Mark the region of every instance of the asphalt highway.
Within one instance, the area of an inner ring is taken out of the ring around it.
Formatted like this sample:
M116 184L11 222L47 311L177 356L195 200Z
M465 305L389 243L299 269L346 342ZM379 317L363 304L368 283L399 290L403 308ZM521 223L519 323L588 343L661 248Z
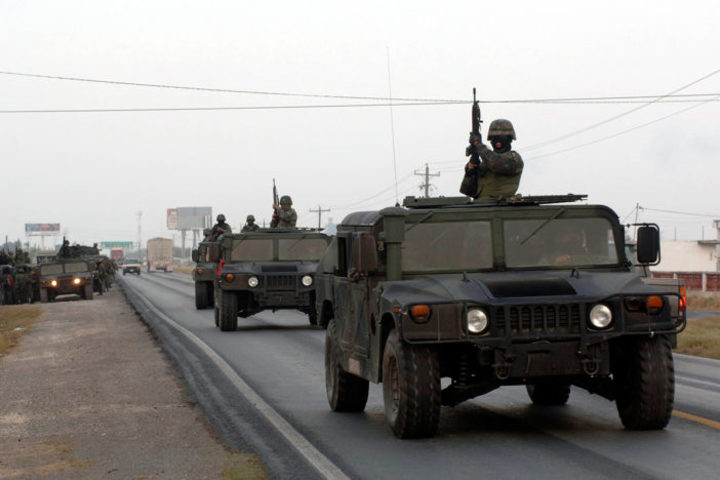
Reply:
M428 440L396 440L384 420L381 385L370 384L370 395L365 412L358 414L331 413L326 400L324 370L324 330L310 326L306 315L293 311L266 312L240 320L237 332L221 332L214 324L213 310L195 310L193 282L187 274L142 274L119 277L128 299L148 324L185 379L191 393L202 406L210 422L229 446L257 452L274 478L431 479L504 478L563 479L717 479L720 466L720 361L675 355L676 381L675 413L664 431L634 432L623 430L614 403L573 386L569 403L562 407L538 407L531 404L524 387L504 387L453 408L443 406L438 436Z

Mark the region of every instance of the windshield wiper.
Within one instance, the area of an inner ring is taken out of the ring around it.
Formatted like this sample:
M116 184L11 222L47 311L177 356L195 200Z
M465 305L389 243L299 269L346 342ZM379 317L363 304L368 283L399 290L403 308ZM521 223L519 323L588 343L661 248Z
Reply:
M524 244L534 236L543 228L549 223L553 220L560 216L565 210L565 208L560 208L560 209L553 214L553 215L548 218L533 231L523 240L520 242L520 246Z
M406 232L410 231L413 228L419 224L432 217L434 212L431 211L422 217L417 221L407 227L405 231Z

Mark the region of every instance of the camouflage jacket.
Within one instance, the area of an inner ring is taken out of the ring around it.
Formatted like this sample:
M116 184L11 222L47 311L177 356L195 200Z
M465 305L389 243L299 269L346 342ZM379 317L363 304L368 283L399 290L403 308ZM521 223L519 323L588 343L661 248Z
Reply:
M496 152L481 143L478 147L479 155L482 161L481 165L473 170L478 170L477 190L473 198L478 199L492 199L500 197L505 197L513 195L517 192L524 165L522 158L516 151L509 151L501 153ZM472 173L466 166L465 171L467 175Z
M217 239L220 235L227 233L228 234L232 233L231 227L227 223L223 223L217 222L212 228L212 238L213 240Z
M276 211L276 213L278 220L277 228L295 228L297 220L297 214L294 208L290 208L289 210L285 210L281 208Z
M242 229L241 232L253 232L258 230L259 228L257 224L250 225L246 224L245 224Z

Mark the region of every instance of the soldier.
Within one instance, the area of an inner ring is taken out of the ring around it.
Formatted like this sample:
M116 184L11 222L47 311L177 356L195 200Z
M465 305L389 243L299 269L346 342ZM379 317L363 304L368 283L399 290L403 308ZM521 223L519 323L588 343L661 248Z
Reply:
M71 256L71 250L70 243L68 240L64 240L64 241L59 251L57 256L63 258L67 258Z
M274 213L278 220L277 224L277 228L295 228L297 220L297 213L292 207L292 201L291 197L287 195L283 195L280 199L280 207L276 204L273 205Z
M232 233L231 228L227 223L225 223L226 219L224 214L219 214L216 218L217 222L212 228L211 235L212 233L212 239L215 240L221 235L225 233Z
M514 195L517 191L524 165L521 156L511 149L511 142L517 138L512 124L509 120L497 119L490 123L487 139L491 142L492 151L483 144L480 136L472 134L470 140L471 145L466 149L466 156L471 155L473 146L477 148L481 161L480 165L469 161L465 167L465 176L477 175L477 191L471 196L476 199L493 199Z
M246 219L246 223L243 227L241 231L242 232L253 232L258 230L259 229L258 225L254 223L255 219L254 215L250 214L251 215L248 215Z
M212 239L212 229L210 228L206 228L203 230L203 234L204 236L203 241L211 241Z

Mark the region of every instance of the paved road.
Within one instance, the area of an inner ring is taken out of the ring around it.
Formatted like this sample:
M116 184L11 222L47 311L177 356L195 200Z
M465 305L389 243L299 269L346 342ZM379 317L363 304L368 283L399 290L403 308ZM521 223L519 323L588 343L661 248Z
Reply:
M371 384L367 408L362 414L341 414L330 412L325 395L323 353L325 332L309 326L306 315L289 311L267 312L242 320L237 332L221 332L215 327L212 310L196 311L193 304L193 283L187 275L158 273L122 278L127 293L169 351L223 438L232 446L254 448L277 478L379 478L446 479L487 478L700 479L717 478L720 462L720 362L676 355L676 412L666 431L632 432L623 430L613 403L574 387L569 404L563 407L537 407L530 404L524 387L505 387L454 408L443 407L438 435L430 440L396 440L384 422L381 387ZM269 421L260 412L269 412Z

